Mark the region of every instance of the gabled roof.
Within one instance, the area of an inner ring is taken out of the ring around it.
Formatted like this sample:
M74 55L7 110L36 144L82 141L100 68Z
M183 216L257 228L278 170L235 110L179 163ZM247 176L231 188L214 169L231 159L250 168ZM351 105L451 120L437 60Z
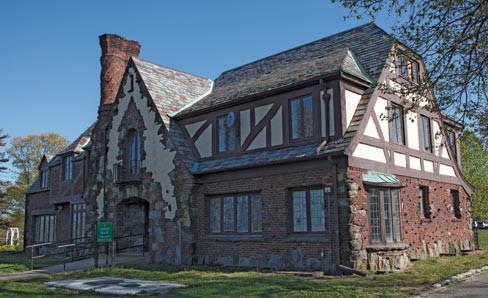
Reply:
M134 63L148 90L165 124L169 127L169 119L167 115L178 111L185 106L207 94L211 89L213 84L212 80L190 74L163 66L137 58L133 57L131 59Z
M183 116L212 107L233 102L245 97L261 93L340 71L353 75L369 83L376 81L384 67L395 39L373 23L369 23L316 41L305 45L294 48L222 73L215 81L214 88L208 96L179 112L177 116Z
M72 152L75 153L80 153L84 151L83 147L88 144L92 135L92 131L96 123L95 121L91 126L86 129L80 136L67 147L62 150L58 153L55 155L61 155Z

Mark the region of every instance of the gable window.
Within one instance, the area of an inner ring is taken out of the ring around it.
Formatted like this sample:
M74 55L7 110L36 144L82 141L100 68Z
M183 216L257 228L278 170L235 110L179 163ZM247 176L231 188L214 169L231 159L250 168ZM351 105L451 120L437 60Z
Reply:
M232 152L235 150L236 138L236 131L234 113L230 112L228 115L217 118L217 122L218 146L218 152L221 153L228 152Z
M403 55L399 55L397 56L396 65L396 72L398 75L415 83L419 83L420 81L420 70L419 63L416 61L408 58Z
M40 172L41 189L45 189L49 187L49 174L48 170L44 170Z
M370 240L372 244L379 243L383 244L390 243L401 242L402 238L401 231L401 217L399 189L397 188L389 188L371 187L369 189L370 225Z
M72 207L72 239L76 242L83 242L83 238L85 234L86 212L86 204L84 203L80 203L78 204L73 204Z
M261 198L256 194L240 194L238 195L230 195L222 197L212 198L209 201L210 225L209 229L210 233L219 234L223 234L262 233L262 207Z
M425 218L430 218L431 214L429 199L429 188L425 186L420 186L418 190L419 196L419 200L420 214Z
M56 215L42 215L40 216L36 216L35 221L35 243L41 243L54 242L56 238L55 239L56 227Z
M292 140L294 140L312 137L313 135L313 111L312 96L310 95L305 97L290 100L289 112L290 122L290 135Z
M129 134L129 164L128 173L131 175L135 175L140 174L141 162L141 139L139 133L135 130L131 130Z
M457 190L452 190L450 191L451 203L451 213L457 218L461 218L461 212L459 196L459 191Z
M403 110L401 106L396 104L392 103L391 110L391 129L392 141L396 143L404 145L405 144L404 129L404 123Z
M71 180L73 176L73 167L72 163L73 159L73 156L68 156L63 158L63 180L66 181Z
M325 211L324 192L322 188L316 188L318 189L296 190L291 192L292 200L293 226L293 232L321 232L325 231Z
M428 152L432 152L431 127L430 122L430 118L429 118L425 116L421 116L421 122L420 120L421 127L420 131L421 137L420 135L421 143L421 150Z
M456 136L454 131L450 130L448 132L448 139L450 148L452 153L453 153L453 157L457 159L456 141Z

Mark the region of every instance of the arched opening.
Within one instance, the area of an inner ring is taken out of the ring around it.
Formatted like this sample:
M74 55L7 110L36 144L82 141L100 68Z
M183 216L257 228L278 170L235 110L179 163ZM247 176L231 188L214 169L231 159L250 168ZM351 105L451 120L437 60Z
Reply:
M149 203L146 201L140 198L133 197L122 201L116 206L116 220L115 235L117 252L126 253L142 252L142 251L147 249L148 245L149 211Z

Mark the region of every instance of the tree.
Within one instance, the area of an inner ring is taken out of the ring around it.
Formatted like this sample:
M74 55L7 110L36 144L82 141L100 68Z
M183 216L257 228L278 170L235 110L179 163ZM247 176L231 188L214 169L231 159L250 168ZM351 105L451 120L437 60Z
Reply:
M30 185L38 178L38 167L43 155L46 154L53 154L57 153L69 145L69 143L67 139L56 133L43 133L45 134L34 135L30 135L26 137L16 137L11 140L11 146L7 151L7 152L12 160L12 164L17 170L17 174L18 174L16 182L17 186Z
M392 29L396 37L404 44L424 58L427 68L424 77L428 79L426 84L418 84L414 89L407 91L419 94L427 93L426 89L434 88L434 92L439 106L435 107L451 115L464 124L469 126L482 137L486 148L488 140L488 0L435 0L431 1L417 0L330 0L334 2L340 2L343 6L351 11L350 17L360 18L368 15L374 19L380 12L384 11L396 17L396 22Z
M0 180L0 209L1 209L3 201L6 195L7 183L4 181ZM0 152L0 173L7 169L5 166L1 165L9 161L6 157L5 159L5 154L4 152ZM0 129L0 147L4 147L6 144L5 140L9 137L8 135L3 133L3 129Z
M482 142L472 131L466 130L460 138L461 149L462 155L463 173L466 179L475 187L475 194L471 197L472 203L472 210L474 218L479 219L484 219L488 218L488 151L485 150Z

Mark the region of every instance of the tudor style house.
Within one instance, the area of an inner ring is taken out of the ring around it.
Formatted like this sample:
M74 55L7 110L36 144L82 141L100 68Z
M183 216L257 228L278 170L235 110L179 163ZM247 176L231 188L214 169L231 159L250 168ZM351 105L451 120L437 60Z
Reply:
M94 237L96 222L113 221L115 235L145 234L152 261L187 265L212 264L283 269L309 269L337 273L339 264L361 270L391 270L404 268L411 260L444 254L454 254L474 249L469 199L473 190L461 174L456 132L461 128L458 123L430 109L435 100L432 95L420 95L420 107L414 110L407 108L414 95L403 98L379 86L401 87L425 82L423 59L374 24L369 23L224 72L214 81L139 59L139 44L116 35L101 35L101 99L97 122L67 149L53 158L46 156L40 166L41 176L27 194L26 244Z

